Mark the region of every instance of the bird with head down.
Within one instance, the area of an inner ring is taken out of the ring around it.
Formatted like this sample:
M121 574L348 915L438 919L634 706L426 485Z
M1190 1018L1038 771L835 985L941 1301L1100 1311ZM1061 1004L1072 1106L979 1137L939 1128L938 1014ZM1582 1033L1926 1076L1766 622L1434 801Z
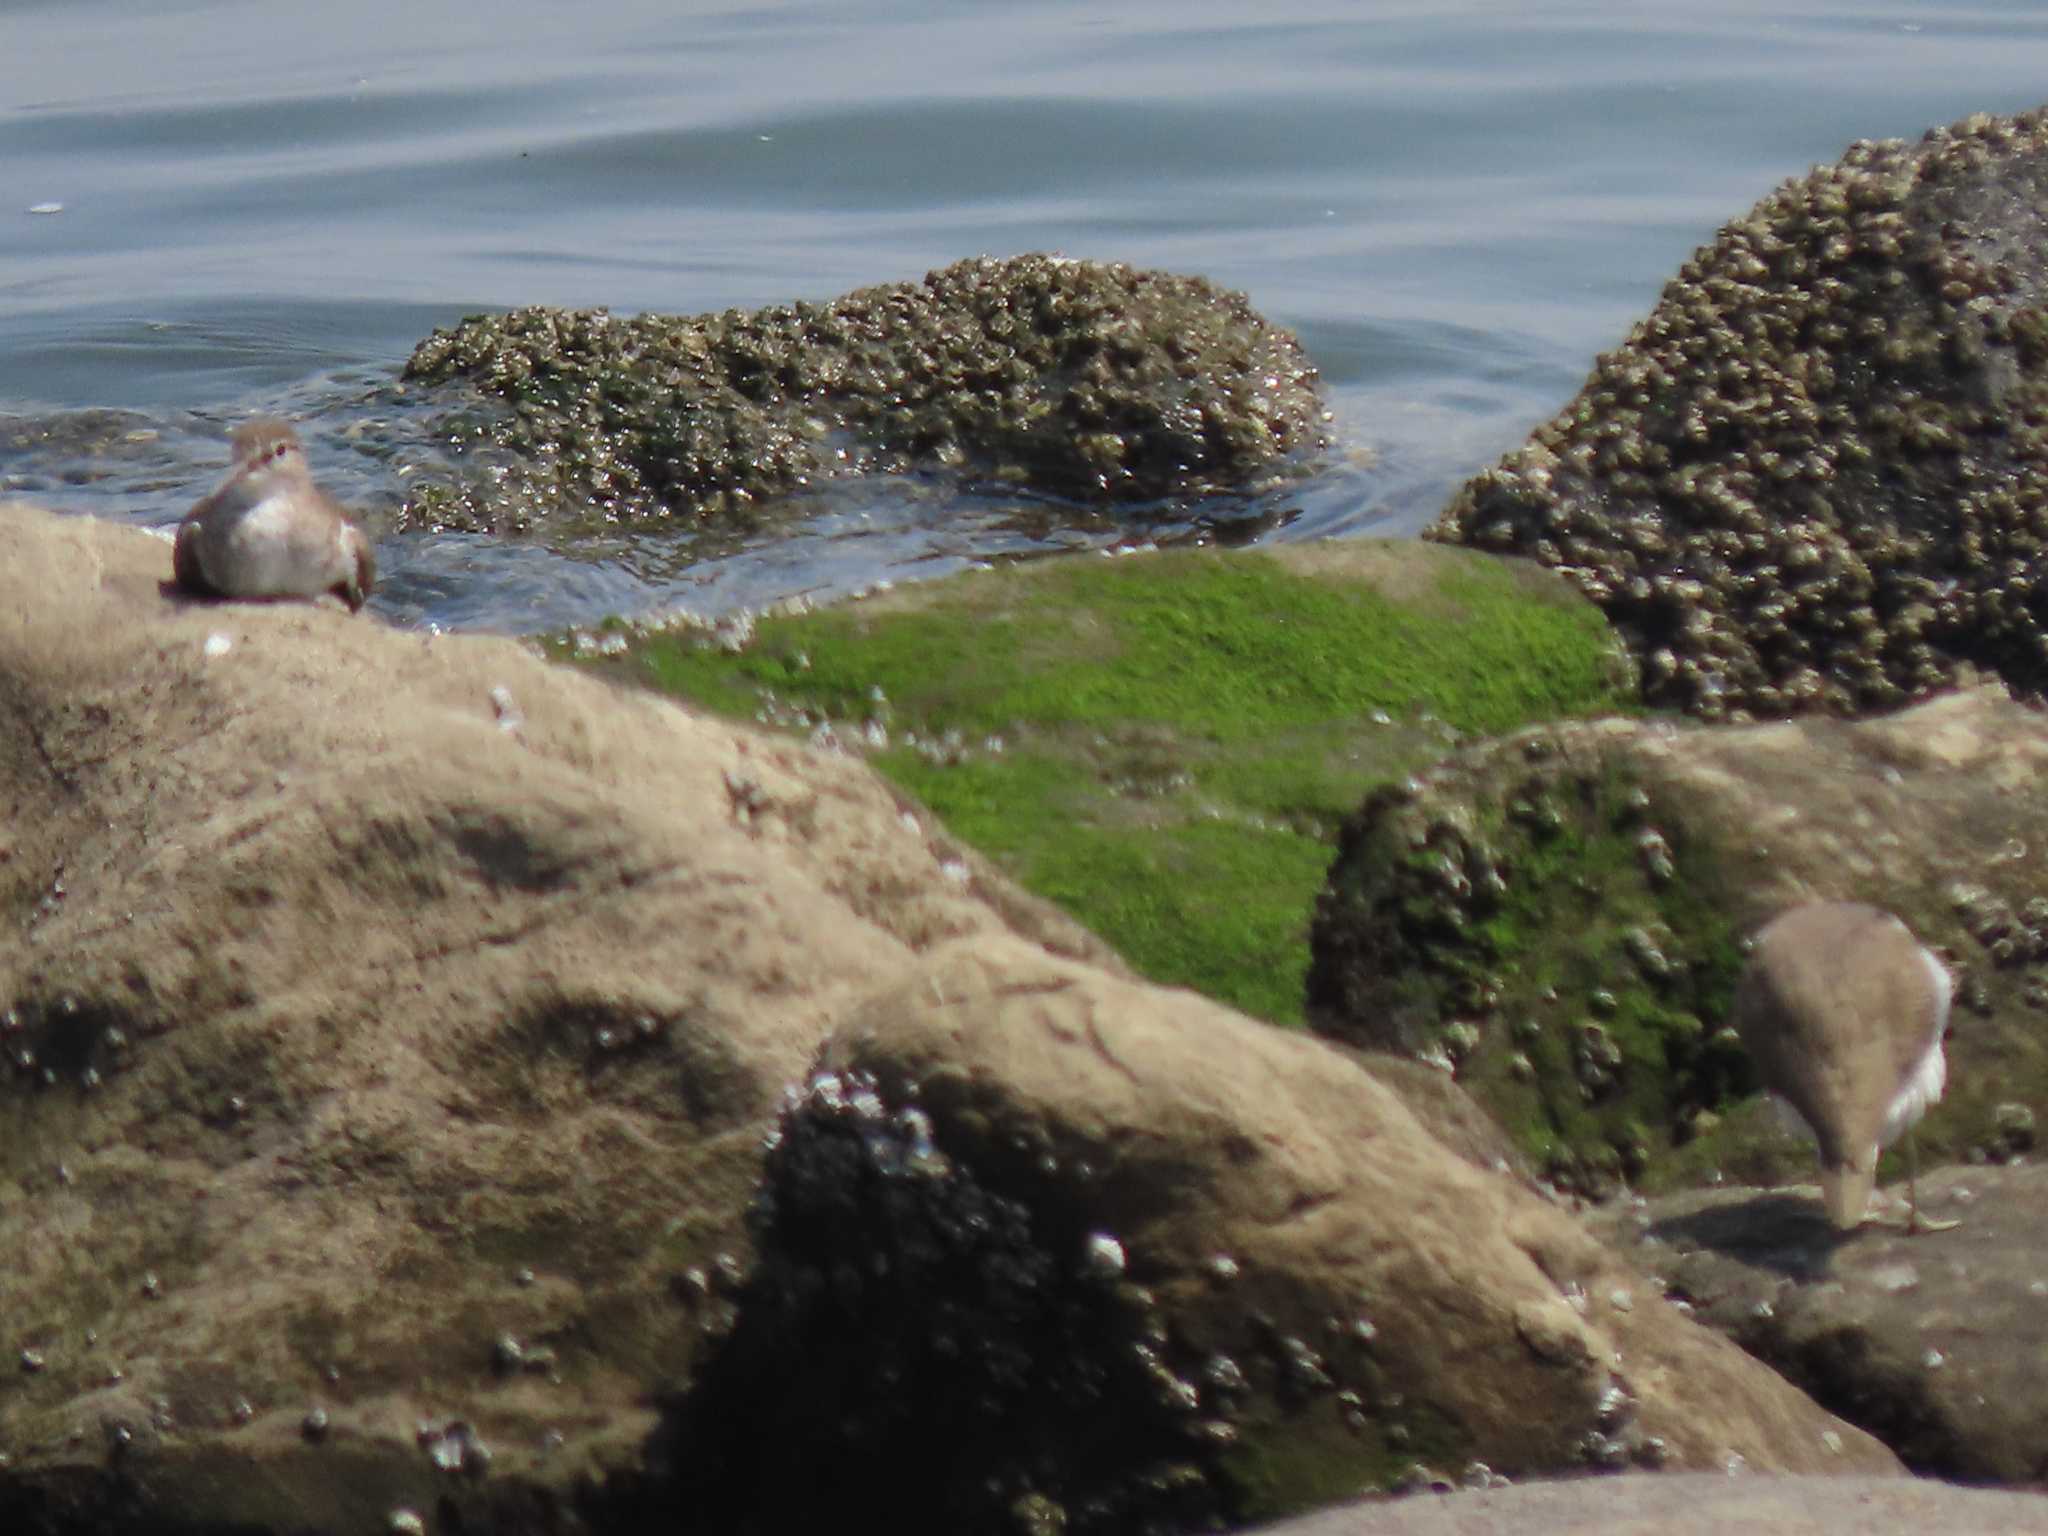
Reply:
M1933 1231L1956 1225L1920 1216L1911 1128L1943 1093L1948 1072L1942 1044L1954 985L1945 966L1896 916L1875 907L1845 901L1796 905L1773 918L1759 931L1735 994L1732 1022L1754 1062L1762 1084L1792 1107L1817 1141L1823 1196L1830 1222L1840 1231L1855 1229L1867 1220L1880 1149L1905 1135L1909 1162L1909 1231Z

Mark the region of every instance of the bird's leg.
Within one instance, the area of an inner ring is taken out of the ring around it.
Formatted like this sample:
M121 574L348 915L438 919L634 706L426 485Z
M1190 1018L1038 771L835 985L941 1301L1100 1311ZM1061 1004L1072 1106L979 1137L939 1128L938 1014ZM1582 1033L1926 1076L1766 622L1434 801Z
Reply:
M1898 1229L1908 1236L1952 1230L1961 1224L1955 1219L1942 1220L1921 1215L1918 1209L1917 1192L1917 1142L1910 1128L1903 1134L1908 1171L1907 1186L1907 1210L1903 1218L1897 1213L1897 1196L1889 1190L1873 1191L1870 1208L1865 1219L1869 1224Z
M1908 1169L1909 1211L1906 1232L1910 1235L1951 1230L1961 1225L1957 1219L1937 1220L1920 1216L1917 1205L1917 1142L1910 1127L1905 1134Z

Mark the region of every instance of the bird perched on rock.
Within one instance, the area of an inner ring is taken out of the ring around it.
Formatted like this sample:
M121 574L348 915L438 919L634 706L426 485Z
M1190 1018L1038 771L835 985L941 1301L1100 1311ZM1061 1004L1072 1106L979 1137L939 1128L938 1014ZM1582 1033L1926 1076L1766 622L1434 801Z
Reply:
M371 541L312 480L300 439L291 425L276 419L258 419L240 426L231 437L235 463L220 486L190 510L176 532L173 564L176 583L189 593L230 598L316 597L330 592L341 597L353 612L361 609L374 584L375 570Z
M1896 916L1867 904L1827 902L1798 905L1778 914L1760 930L1735 995L1732 1020L1766 1087L1788 1102L1808 1126L1818 1145L1823 1196L1830 1221L1844 1231L1865 1221L1881 1148L1906 1134L1909 1168L1909 1231L1941 1230L1956 1223L1927 1221L1919 1216L1911 1127L1944 1092L1947 1069L1942 1046L1953 986L1946 968Z

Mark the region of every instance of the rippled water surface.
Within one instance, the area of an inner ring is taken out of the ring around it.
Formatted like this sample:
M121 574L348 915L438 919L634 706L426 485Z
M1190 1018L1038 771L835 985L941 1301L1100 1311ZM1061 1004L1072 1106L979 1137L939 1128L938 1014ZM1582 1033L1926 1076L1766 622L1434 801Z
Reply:
M1418 530L1452 488L1559 406L1691 250L1777 183L1862 137L1908 136L1976 110L2013 111L2048 99L2048 8L2033 0L1988 4L1429 3L895 0L728 5L357 2L340 8L101 0L0 0L0 491L155 525L170 524L221 471L226 425L258 410L300 418L321 476L376 524L433 465L394 448L392 380L415 341L471 312L534 303L689 312L811 298L918 275L966 255L1046 249L1211 275L1297 331L1324 372L1344 446L1314 481L1230 514L1229 537L1285 538ZM705 611L951 570L977 559L1111 542L1114 523L1057 509L882 481L795 507L750 534L635 533L566 558L537 544L428 533L384 536L379 609L393 620L531 630L682 603Z

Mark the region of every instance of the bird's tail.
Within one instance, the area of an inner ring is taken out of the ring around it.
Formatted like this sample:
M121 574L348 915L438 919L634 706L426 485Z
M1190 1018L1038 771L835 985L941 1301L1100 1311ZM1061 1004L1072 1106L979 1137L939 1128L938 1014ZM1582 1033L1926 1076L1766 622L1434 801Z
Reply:
M1823 1166L1819 1173L1824 1202L1830 1221L1837 1230L1847 1231L1862 1225L1875 1187L1876 1172L1875 1159L1872 1155L1867 1168L1854 1165Z

